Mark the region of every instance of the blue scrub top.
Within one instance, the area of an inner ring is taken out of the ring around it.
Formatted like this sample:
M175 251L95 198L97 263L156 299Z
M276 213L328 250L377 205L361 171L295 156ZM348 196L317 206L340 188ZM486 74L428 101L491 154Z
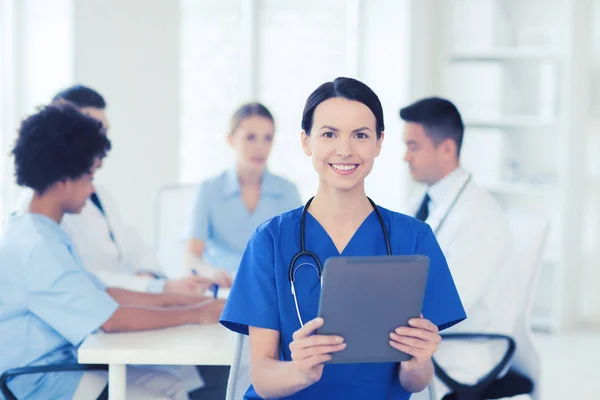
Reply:
M12 368L63 363L77 364L77 347L87 336L97 330L118 309L118 304L106 293L105 286L85 269L68 236L55 221L38 214L26 214L10 218L8 227L0 243L0 367L0 373ZM18 376L9 381L9 387L19 399L71 399L81 379L82 372L62 372L41 375L37 374Z
M236 168L231 168L215 178L205 181L199 185L193 212L190 231L188 235L188 239L197 239L205 242L206 246L204 257L207 263L219 268L223 268L233 273L237 271L243 253L249 239L256 228L268 219L287 211L291 210L301 205L301 201L296 187L292 182L265 171L262 178L260 199L255 210L251 214L242 200L238 176Z
M221 323L228 329L248 335L248 326L260 327L279 331L281 336L281 360L291 361L289 346L294 332L300 328L288 278L288 270L291 259L299 250L300 220L303 208L298 208L267 221L256 230L249 242L221 318ZM426 255L431 259L422 312L425 317L437 325L441 331L465 319L466 315L444 256L429 226L411 217L380 208L381 213L389 234L393 255ZM408 399L411 395L399 384L397 363L371 363L367 364L339 364L325 365L322 380L288 398L293 399L339 398L344 399ZM307 213L306 222L306 249L315 252L323 264L328 257L346 256L387 255L385 240L376 212L371 212L340 255L329 235L314 217ZM320 291L318 276L312 266L297 267L295 283L302 321L307 322L317 316ZM260 399L251 386L246 394L246 399ZM306 262L312 264L311 258L306 258ZM301 258L296 265L303 263Z

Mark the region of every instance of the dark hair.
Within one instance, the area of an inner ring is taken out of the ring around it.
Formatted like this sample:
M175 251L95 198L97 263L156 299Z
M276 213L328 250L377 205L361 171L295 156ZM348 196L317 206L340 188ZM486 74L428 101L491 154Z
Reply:
M69 179L76 179L89 172L97 158L103 158L111 148L111 144L105 133L101 122L85 115L69 104L53 104L42 108L21 123L13 150L15 166L15 175L17 184L29 187L41 194L57 182Z
M423 125L426 133L432 140L436 146L446 139L451 139L456 143L457 149L457 156L459 156L462 144L464 131L464 125L460 114L456 106L449 100L437 97L428 97L420 100L400 110L400 118L407 122L417 123Z
M245 118L246 119L253 116L260 116L270 120L274 125L275 123L274 118L270 111L266 107L260 103L256 102L244 104L238 108L232 116L230 124L229 135L233 135Z
M103 97L96 91L88 87L81 85L75 85L61 91L54 96L53 102L65 101L70 103L79 108L88 107L102 109L106 109L106 103Z
M380 138L382 133L385 129L382 105L377 95L365 84L355 79L343 77L337 77L334 81L324 83L311 93L306 102L302 118L301 126L308 136L312 128L314 112L318 105L329 99L339 97L360 102L367 106L371 110L375 117L376 123L377 138Z

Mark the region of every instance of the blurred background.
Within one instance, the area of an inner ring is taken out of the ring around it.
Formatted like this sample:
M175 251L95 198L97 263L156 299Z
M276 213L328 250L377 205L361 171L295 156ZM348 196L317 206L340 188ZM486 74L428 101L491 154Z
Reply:
M234 156L225 139L230 115L240 103L257 99L270 108L276 118L277 132L269 169L297 183L304 201L317 189L317 179L299 144L300 120L305 98L321 83L339 76L357 77L373 88L385 107L386 137L382 154L367 182L369 195L382 206L398 211L414 188L403 161L402 124L398 116L399 108L425 95L447 96L458 105L467 126L461 164L506 207L533 211L548 218L552 226L543 251L541 272L535 293L531 321L551 373L574 375L562 393L558 383L550 392L563 394L562 398L596 398L589 393L573 395L600 373L592 361L600 352L600 9L599 0L89 0L0 0L0 154L0 212L4 217L14 205L19 192L13 181L12 160L8 155L20 120L63 88L78 82L96 89L107 99L113 150L97 178L114 195L124 216L152 244L157 238L157 195L167 185L197 183L230 166ZM566 362L574 362L580 370L563 371Z

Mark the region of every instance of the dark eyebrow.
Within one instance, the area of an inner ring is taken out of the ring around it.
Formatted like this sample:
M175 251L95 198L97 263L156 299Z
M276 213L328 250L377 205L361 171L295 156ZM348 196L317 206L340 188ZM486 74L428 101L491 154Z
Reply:
M339 132L339 129L336 128L328 125L324 125L319 129L326 129L331 130L335 132ZM357 129L355 129L351 132L353 133L358 133L358 132L366 130L370 131L372 130L368 127L365 126Z
M320 130L325 129L330 130L335 132L339 132L339 129L336 128L328 125L323 125L320 129Z

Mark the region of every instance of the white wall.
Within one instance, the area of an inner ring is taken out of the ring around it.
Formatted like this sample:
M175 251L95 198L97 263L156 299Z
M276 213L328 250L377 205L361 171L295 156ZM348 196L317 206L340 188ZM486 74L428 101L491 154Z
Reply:
M2 51L1 60L3 74L2 101L3 114L0 122L2 133L0 149L3 155L9 153L13 146L19 122L27 115L35 111L37 107L48 102L58 89L72 83L74 58L73 33L73 0L58 0L50 2L43 0L29 0L15 1L3 0L2 7L4 12L1 30ZM14 172L13 159L7 156L2 158L2 175L0 179L2 186L2 202L0 209L5 213L0 220L4 220L4 215L13 209L21 189L14 183Z
M383 106L385 122L385 136L382 151L366 184L367 193L382 206L396 211L403 210L411 180L406 164L403 160L405 147L402 138L403 123L399 117L399 109L411 102L410 89L410 50L408 37L411 37L410 10L411 5L409 0L379 0L374 2L363 1L363 23L360 29L362 40L360 44L358 73L360 78L365 80L379 96Z
M95 88L103 94L108 104L108 114L111 126L109 135L114 147L97 177L97 182L110 190L126 220L136 226L147 240L153 241L154 205L155 194L161 186L175 182L178 178L179 120L179 1L153 0L77 0L75 8L75 31L76 47L75 77L76 81Z

